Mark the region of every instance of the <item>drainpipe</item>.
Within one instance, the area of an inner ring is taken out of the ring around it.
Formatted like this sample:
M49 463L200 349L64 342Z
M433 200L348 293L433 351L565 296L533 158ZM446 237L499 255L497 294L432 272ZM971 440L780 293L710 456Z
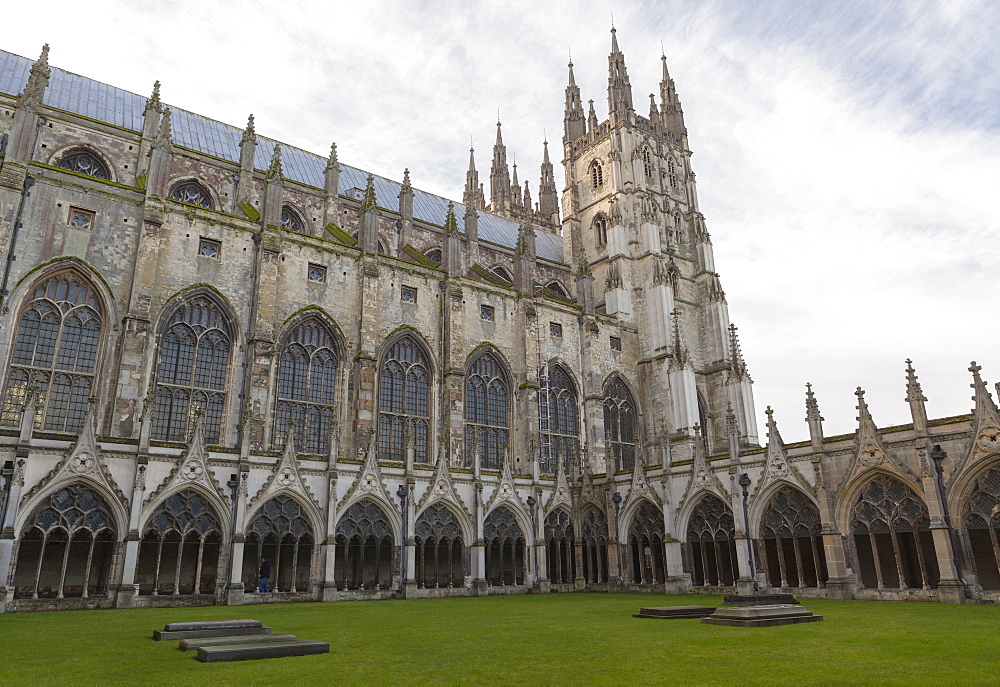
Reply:
M19 230L22 226L21 219L26 198L30 197L30 190L35 182L32 177L26 176L24 181L16 215L12 230L10 244L6 261L2 283L0 283L0 307L4 306L8 290L9 277L13 262L16 260L15 251L16 242L18 237Z

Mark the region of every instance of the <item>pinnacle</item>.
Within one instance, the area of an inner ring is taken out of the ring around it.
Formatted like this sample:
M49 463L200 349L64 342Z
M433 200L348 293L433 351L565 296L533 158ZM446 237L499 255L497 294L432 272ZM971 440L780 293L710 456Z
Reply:
M48 63L49 50L50 48L48 43L44 43L42 48L38 62L44 64Z

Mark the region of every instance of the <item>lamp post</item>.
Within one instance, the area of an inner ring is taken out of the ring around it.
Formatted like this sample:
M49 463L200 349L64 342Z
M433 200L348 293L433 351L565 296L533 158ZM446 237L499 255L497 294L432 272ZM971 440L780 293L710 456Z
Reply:
M623 586L624 582L622 571L620 544L620 531L619 522L620 508L622 501L622 497L618 491L613 494L612 499L615 509L616 518L615 519L615 537L619 587Z
M238 474L232 473L226 484L229 488L232 505L231 512L231 523L229 537L229 541L227 563L227 575L224 591L228 592L232 582L233 556L235 540L236 517L237 509L239 481Z
M407 515L406 502L408 494L408 489L405 484L401 484L398 488L397 495L401 503L402 522L401 543L401 564L399 590L401 594L404 592L404 582L406 573L407 527Z
M9 498L14 470L14 464L12 460L4 461L2 468L0 468L0 476L3 480L3 494L0 509L0 529L2 529L4 524L8 507Z
M531 520L532 532L532 555L534 562L534 582L537 586L539 577L538 568L537 535L536 516L536 509L537 501L534 497L529 495L526 501L529 508Z
M751 480L747 473L742 473L738 481L738 483L742 489L742 501L744 520L744 534L747 544L747 555L751 579L752 579L755 592L759 589L755 571L752 543L749 533L748 498L748 489L751 484Z
M947 457L947 453L936 443L929 454L935 464L936 480L943 511L944 521L948 529L953 551L953 563L958 577L962 584L965 598L971 598L971 593L967 583L962 574L958 540L950 519L950 515L943 480L943 460Z

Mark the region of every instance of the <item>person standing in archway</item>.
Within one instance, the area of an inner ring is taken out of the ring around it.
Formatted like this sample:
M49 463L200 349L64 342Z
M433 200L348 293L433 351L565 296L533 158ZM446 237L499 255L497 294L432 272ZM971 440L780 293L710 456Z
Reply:
M267 559L262 557L260 564L259 575L260 582L259 587L259 592L264 593L269 593L268 583L270 576L270 563Z

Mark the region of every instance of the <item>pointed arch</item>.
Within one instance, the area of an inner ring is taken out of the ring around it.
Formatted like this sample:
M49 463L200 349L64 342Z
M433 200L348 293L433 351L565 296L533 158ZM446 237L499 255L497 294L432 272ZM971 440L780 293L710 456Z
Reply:
M617 373L612 373L605 381L603 402L605 441L607 459L611 461L615 471L633 469L637 455L638 436L640 431L639 410L634 395L625 379Z
M600 161L596 159L591 162L588 171L590 179L591 187L595 190L601 188L604 184L604 170Z
M507 504L500 504L494 508L484 517L483 536L485 547L485 577L492 586L519 585L525 583L526 563L527 557L525 532L530 532L530 522L525 529L523 513Z
M772 482L756 496L750 511L749 530L757 550L756 561L765 581L773 587L818 587L825 583L827 576L824 546L821 538L822 524L818 505L810 495L787 480L780 479Z
M665 551L664 547L665 533L663 513L662 509L649 499L640 498L634 500L624 514L628 529L619 528L627 533L627 537L630 565L633 581L642 584L664 583L665 579Z
M594 233L594 238L596 246L600 248L606 246L608 241L608 232L609 222L607 216L602 212L597 213L592 221L592 229Z
M582 573L586 582L593 584L607 582L608 578L608 543L611 538L608 519L606 513L595 505L591 504L585 506L581 514L581 538L583 546L583 568Z
M78 174L106 181L116 181L113 174L113 166L104 154L90 145L77 143L63 149L51 156L51 165Z
M577 574L575 547L576 539L572 513L565 506L559 506L547 514L544 521L544 536L548 576L551 582L558 584L571 584L575 581Z
M556 474L558 464L562 463L563 467L567 474L571 474L570 463L578 457L579 445L579 403L578 388L567 366L559 362L552 361L543 368L540 388L538 392L539 414L539 425L541 442L540 453L540 469L543 474Z
M641 155L644 173L644 176L648 179L654 179L655 171L652 152L648 144L644 144L642 148Z
M247 583L258 585L257 573L261 559L266 557L271 563L270 586L273 591L295 592L308 589L311 583L318 538L322 531L315 505L310 503L293 491L283 489L276 492L248 515L245 531L246 541L246 550L255 551L254 557L244 556L244 566L241 578Z
M298 233L308 233L306 230L306 224L303 218L303 214L294 206L286 202L282 207L279 220L281 228L290 231Z
M30 396L42 400L42 406L36 410L33 424L35 429L76 434L81 431L89 397L98 395L99 374L106 353L109 316L108 297L76 260L40 272L24 293L7 362L6 378L0 413L0 426L15 427L20 423L22 409Z
M952 497L957 501L951 512L959 514L954 525L961 530L968 555L979 587L986 590L1000 590L1000 460L994 459L968 473L966 479L952 487Z
M513 278L509 271L502 265L497 264L489 268L495 275L507 282L512 282Z
M390 585L394 574L399 574L396 553L400 541L401 523L394 508L387 509L382 501L367 495L356 499L343 508L335 532L338 549L334 578L338 588L349 589L377 588Z
M685 570L690 573L694 585L732 586L739 576L735 539L735 522L732 511L728 504L713 493L705 491L696 501L690 511L685 530L686 534L685 548L686 558Z
M390 460L405 461L407 443L412 442L415 462L425 464L430 462L430 430L432 418L432 393L434 386L434 375L430 350L425 340L412 328L404 327L389 337L382 348L379 364L378 406L378 449L380 457Z
M469 565L467 543L473 541L471 524L461 511L442 500L437 500L424 507L416 517L414 528L416 548L416 582L422 588L433 588L463 586Z
M477 461L484 469L499 470L508 447L513 402L512 393L512 376L505 358L491 346L484 346L470 356L466 366L464 403L465 419L466 467L470 467Z
M172 181L168 194L168 198L175 201L208 209L214 209L219 207L218 196L203 180L193 177L184 177Z

